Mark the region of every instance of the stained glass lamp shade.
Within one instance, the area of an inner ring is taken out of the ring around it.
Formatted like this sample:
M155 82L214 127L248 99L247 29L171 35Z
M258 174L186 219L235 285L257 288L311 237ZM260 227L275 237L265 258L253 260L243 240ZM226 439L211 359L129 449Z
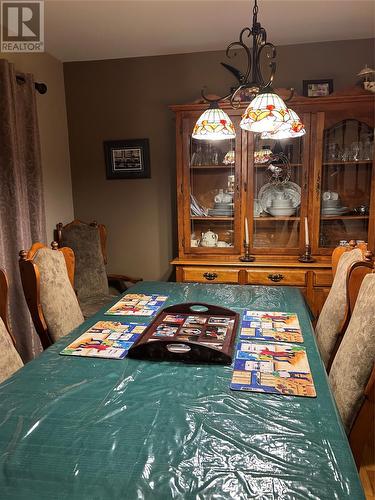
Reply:
M234 126L228 115L216 105L215 107L211 107L204 112L199 118L194 127L192 136L194 139L207 140L215 140L232 139L236 137Z
M296 112L288 108L288 112L289 118L286 122L281 124L274 132L264 132L260 135L262 139L272 139L276 140L289 138L293 138L303 136L306 132L304 126Z
M277 95L273 93L261 93L254 98L250 103L242 117L240 125L242 129L254 132L274 132L281 125L289 120L289 112L283 100Z

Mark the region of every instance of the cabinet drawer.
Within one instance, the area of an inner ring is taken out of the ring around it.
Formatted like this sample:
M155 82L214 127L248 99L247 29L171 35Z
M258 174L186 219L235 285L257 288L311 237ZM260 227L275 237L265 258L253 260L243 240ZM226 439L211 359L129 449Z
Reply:
M183 281L192 281L206 283L238 283L239 279L239 269L208 268L202 267L183 267Z
M247 284L273 285L287 285L304 286L306 283L307 272L298 270L290 270L270 268L265 270L247 270Z
M330 271L314 271L314 285L317 286L324 286L322 287L330 286L332 285L333 277L332 272Z

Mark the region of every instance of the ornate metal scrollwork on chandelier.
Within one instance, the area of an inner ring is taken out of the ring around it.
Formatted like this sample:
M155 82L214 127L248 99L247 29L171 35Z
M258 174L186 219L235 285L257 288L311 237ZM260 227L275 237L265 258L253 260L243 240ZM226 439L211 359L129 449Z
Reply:
M231 51L236 48L244 50L247 58L247 67L244 73L229 64L220 63L236 77L239 84L226 95L215 99L208 98L203 89L201 93L203 99L210 104L210 108L201 115L194 128L193 138L198 139L214 140L223 138L222 130L233 126L229 117L223 110L219 109L219 102L229 101L233 108L239 107L243 97L252 99L243 116L240 125L245 130L267 134L267 138L281 138L296 137L304 134L305 130L297 114L288 108L283 100L273 91L272 86L276 69L276 47L271 43L267 41L267 33L258 20L258 7L257 0L255 0L253 11L253 19L252 28L246 27L240 32L239 39L229 44L226 50L226 57L231 58ZM264 77L260 63L265 56L269 61L269 73L267 78ZM248 46L245 42L245 37L252 38L252 47ZM293 96L293 88L291 93L287 101ZM296 129L296 123L298 123L298 136ZM215 121L215 117L220 117L219 121ZM217 110L214 114L213 110Z

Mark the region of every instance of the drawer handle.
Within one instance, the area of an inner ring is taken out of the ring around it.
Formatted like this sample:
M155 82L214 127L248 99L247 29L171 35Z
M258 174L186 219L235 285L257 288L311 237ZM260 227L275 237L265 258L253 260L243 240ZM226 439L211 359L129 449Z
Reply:
M203 275L205 279L210 281L214 280L218 277L217 273L207 272L206 271Z
M279 273L274 273L276 274L270 274L268 275L268 279L274 282L279 282L284 279L284 275Z

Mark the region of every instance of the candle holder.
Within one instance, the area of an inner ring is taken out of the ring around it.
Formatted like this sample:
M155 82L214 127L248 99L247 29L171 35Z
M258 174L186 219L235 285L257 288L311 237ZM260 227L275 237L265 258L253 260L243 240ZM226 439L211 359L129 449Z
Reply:
M245 255L241 257L240 258L239 260L243 262L251 262L255 260L255 257L251 255L250 256L249 249L250 247L248 243L244 242Z
M315 260L311 255L311 246L308 244L306 244L305 248L305 252L303 255L302 254L298 260L303 263L308 263L315 262Z

